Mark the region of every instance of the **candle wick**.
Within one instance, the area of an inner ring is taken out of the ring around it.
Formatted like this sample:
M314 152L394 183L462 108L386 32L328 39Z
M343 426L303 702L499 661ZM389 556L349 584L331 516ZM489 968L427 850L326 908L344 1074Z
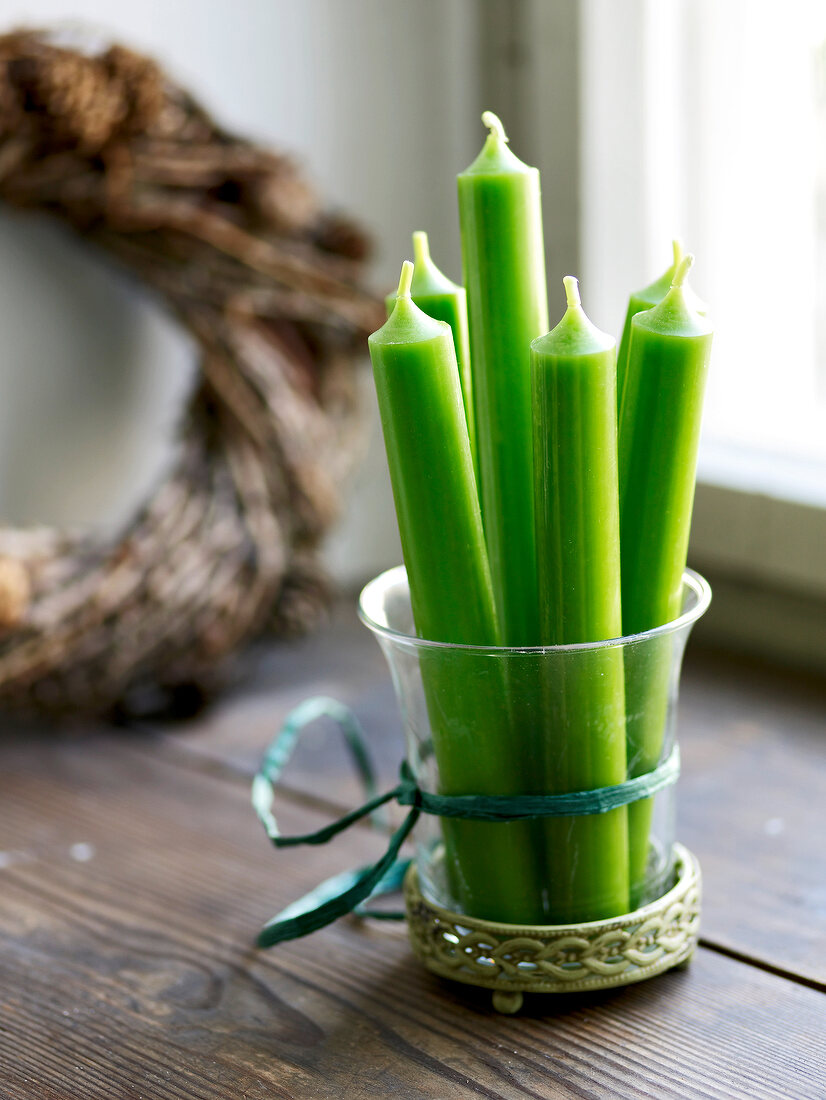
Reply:
M672 242L673 256L673 265L675 269L675 273L683 257L684 252L682 242L680 238L674 238Z
M414 265L411 261L407 260L403 262L397 293L397 298L410 298Z
M680 261L677 267L671 284L671 288L682 288L689 271L693 265L695 259L693 254L687 253Z
M485 110L482 115L482 123L490 129L491 135L506 143L509 140L506 134L502 123L498 116L489 110Z
M430 253L427 232L419 230L413 232L412 237L414 253L414 263L424 265L430 258Z
M581 299L578 284L578 278L568 275L563 278L563 283L565 290L567 304L568 308L577 308L581 306Z

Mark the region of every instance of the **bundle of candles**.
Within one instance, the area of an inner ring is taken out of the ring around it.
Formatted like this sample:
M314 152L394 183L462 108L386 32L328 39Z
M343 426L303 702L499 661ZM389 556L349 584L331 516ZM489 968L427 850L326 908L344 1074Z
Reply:
M693 258L674 246L674 263L659 280L631 297L620 345L588 321L574 277L563 280L568 309L549 333L538 171L513 155L499 119L487 111L482 119L490 131L479 157L457 178L465 289L448 280L432 262L424 232L413 234L415 264L405 261L397 293L388 298L388 320L369 342L415 625L419 637L460 646L529 648L596 642L645 632L680 615L702 405L712 335L703 306L685 285ZM423 657L421 670L442 794L553 794L607 787L652 770L661 758L668 670L652 668L641 681L624 666L622 647L594 648L581 676L568 673L551 700L540 670L524 676L492 671L486 679L463 677L461 665ZM569 923L622 915L644 900L652 799L602 813L501 825L445 818L441 830L454 891L469 914L514 923Z

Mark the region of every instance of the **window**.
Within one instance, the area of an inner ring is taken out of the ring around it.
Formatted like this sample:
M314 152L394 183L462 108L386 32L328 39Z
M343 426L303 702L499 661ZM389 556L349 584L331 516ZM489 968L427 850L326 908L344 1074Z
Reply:
M692 284L710 303L716 329L692 535L692 560L710 575L717 595L702 630L724 641L820 667L826 662L826 5L815 0L794 0L780 8L760 0L566 0L548 6L540 0L509 0L507 32L489 40L483 79L502 115L529 119L517 151L542 169L551 296L559 257L580 274L590 316L607 331L619 332L629 291L648 282L668 266L671 236L677 233L698 257ZM557 195L561 167L576 187L578 236L570 241L570 189ZM562 57L565 84L555 54L561 27L578 45ZM535 102L555 104L546 111L523 108Z
M744 454L752 457L769 477L768 455L785 462L789 494L795 495L793 466L826 461L826 51L826 7L803 0L778 8L752 0L651 0L618 6L607 0L585 0L582 25L584 153L583 270L593 273L597 308L617 327L628 288L646 282L668 264L668 243L675 228L698 255L695 285L712 304L716 328L714 360L707 401L703 466L708 472L728 459L736 476L744 477ZM826 464L819 469L822 503L826 504ZM806 493L816 496L817 488L809 473Z

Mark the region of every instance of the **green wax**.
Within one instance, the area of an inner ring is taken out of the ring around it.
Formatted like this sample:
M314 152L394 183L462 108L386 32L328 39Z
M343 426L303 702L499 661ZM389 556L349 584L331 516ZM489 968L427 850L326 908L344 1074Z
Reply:
M633 318L626 384L620 416L618 437L622 562L623 633L637 633L664 624L679 615L681 608L681 582L686 560L694 490L703 401L712 337L711 324L687 303L682 283L694 257L684 257L671 288L660 305Z
M431 318L413 303L409 288L401 288L389 320L368 339L416 629L424 639L464 644L497 645L499 640L490 575L451 328L444 322Z
M682 577L686 562L700 432L703 399L712 340L712 327L688 302L682 285L694 258L690 254L682 259L670 290L656 307L633 317L625 389L620 413L618 443L620 502L623 634L639 633L667 623L681 614ZM640 775L656 766L661 755L668 700L669 646L662 649L649 668L626 679L629 774ZM644 885L652 800L643 800L629 806L629 836L633 901Z
M368 339L416 630L423 639L469 645L499 645L500 641L451 327L426 315L410 299L413 264L404 265L395 307L387 323ZM520 794L520 770L511 751L505 686L496 661L479 677L473 671L477 666L460 651L436 648L422 653L420 663L442 794ZM449 876L466 912L507 922L528 922L535 917L538 893L535 871L534 824L517 823L504 825L446 819L442 822Z
M565 277L568 309L556 328L530 345L534 418L536 533L540 606L540 643L544 645L574 644L616 638L622 634L620 591L620 554L615 402L615 340L591 324L580 304L576 279Z
M539 176L537 169L525 165L509 149L500 121L487 111L482 118L491 131L478 158L457 178L465 287L468 295L473 392L483 519L496 601L505 645L535 645L538 629L532 474L532 435L529 344L548 329Z
M560 324L530 345L534 422L534 476L540 629L541 645L565 645L617 638L621 635L620 552L616 442L615 341L592 325L581 308L576 279L565 277L568 308ZM619 784L626 779L626 746L623 659L619 647L559 655L546 669L546 777L552 794ZM627 812L624 806L613 812L546 821L548 881L552 924L597 920L629 911Z
M472 388L466 294L465 289L452 281L440 271L431 258L427 234L421 230L413 233L414 263L411 297L415 305L430 317L448 323L451 328L458 367L470 444L475 466L476 458L476 443L472 396ZM396 293L387 296L385 301L388 318L392 313L396 300Z
M617 356L617 408L618 414L621 407L631 336L631 324L634 316L639 313L651 309L663 299L670 288L678 266L684 255L681 241L675 238L672 243L673 251L673 263L660 277L647 286L631 294L629 301L622 335ZM695 311L704 315L708 311L705 304L687 285L684 289L687 303Z

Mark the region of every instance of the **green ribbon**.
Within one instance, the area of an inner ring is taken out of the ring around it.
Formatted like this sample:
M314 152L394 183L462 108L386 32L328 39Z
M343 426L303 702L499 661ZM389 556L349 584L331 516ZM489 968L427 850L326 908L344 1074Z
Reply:
M551 817L601 814L652 796L675 782L681 769L678 745L655 770L617 785L563 794L494 796L476 795L448 796L422 791L406 761L401 764L399 784L385 794L375 794L375 778L361 727L351 711L335 700L316 696L299 705L289 715L267 751L252 785L252 804L272 843L278 848L325 843L357 821L371 814L375 826L383 828L380 809L392 800L411 809L401 825L391 835L386 852L376 863L335 875L272 918L258 935L258 946L266 947L312 933L350 912L386 919L404 919L403 913L368 910L362 905L367 899L398 890L410 861L398 859L399 852L421 813L470 820L502 823ZM369 799L360 807L317 831L302 835L282 836L272 809L275 787L304 728L322 715L334 719L344 735Z

